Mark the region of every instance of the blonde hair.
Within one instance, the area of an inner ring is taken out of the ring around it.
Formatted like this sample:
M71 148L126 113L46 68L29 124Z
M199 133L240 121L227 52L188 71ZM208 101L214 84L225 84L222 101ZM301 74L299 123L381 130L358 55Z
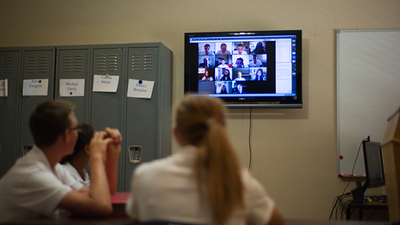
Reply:
M243 186L241 180L239 164L232 146L227 137L225 115L226 109L220 99L202 96L195 96L186 95L177 107L176 114L176 122L177 130L184 144L190 144L198 147L197 155L194 164L197 185L200 198L203 204L206 202L204 196L208 194L208 202L211 208L214 224L223 224L229 217L233 211L238 208L243 208Z

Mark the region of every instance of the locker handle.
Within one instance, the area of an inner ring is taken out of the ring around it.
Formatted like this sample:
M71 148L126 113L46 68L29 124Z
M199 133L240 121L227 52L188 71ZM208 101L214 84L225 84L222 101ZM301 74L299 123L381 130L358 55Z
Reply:
M131 145L129 148L129 163L132 164L136 164L140 163L141 159L142 151L142 147L138 145Z

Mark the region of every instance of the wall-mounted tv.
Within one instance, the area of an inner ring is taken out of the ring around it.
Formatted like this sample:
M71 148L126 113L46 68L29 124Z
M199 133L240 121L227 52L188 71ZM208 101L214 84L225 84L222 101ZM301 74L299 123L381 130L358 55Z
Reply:
M195 95L205 95L221 98L228 107L251 107L302 108L302 30L273 30L268 31L209 32L195 33L185 33L185 93L189 92Z

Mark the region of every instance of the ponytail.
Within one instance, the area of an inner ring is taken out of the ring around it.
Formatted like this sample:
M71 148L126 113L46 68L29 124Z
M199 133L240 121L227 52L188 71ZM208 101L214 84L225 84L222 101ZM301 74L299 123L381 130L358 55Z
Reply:
M197 184L199 189L200 197L204 192L201 185L205 185L208 196L208 201L210 205L214 223L218 225L224 223L235 209L239 208L243 208L243 186L240 177L240 168L232 147L227 137L225 127L216 123L214 123L209 126L209 130L199 150L198 155L195 161L195 167Z
M180 134L187 144L195 145L199 148L194 163L194 168L200 200L203 205L207 202L210 206L214 224L221 225L229 218L235 209L239 209L244 207L243 196L243 185L241 181L241 170L233 148L227 136L225 122L225 109L220 99L205 97L197 97L185 96L177 110L177 128Z

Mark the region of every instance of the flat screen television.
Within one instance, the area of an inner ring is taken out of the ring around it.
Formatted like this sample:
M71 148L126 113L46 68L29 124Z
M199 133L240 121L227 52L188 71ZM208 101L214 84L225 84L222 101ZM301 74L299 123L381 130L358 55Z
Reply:
M209 32L195 33L185 33L185 93L189 92L194 95L206 95L221 98L228 107L302 108L302 30L273 30L268 31Z

